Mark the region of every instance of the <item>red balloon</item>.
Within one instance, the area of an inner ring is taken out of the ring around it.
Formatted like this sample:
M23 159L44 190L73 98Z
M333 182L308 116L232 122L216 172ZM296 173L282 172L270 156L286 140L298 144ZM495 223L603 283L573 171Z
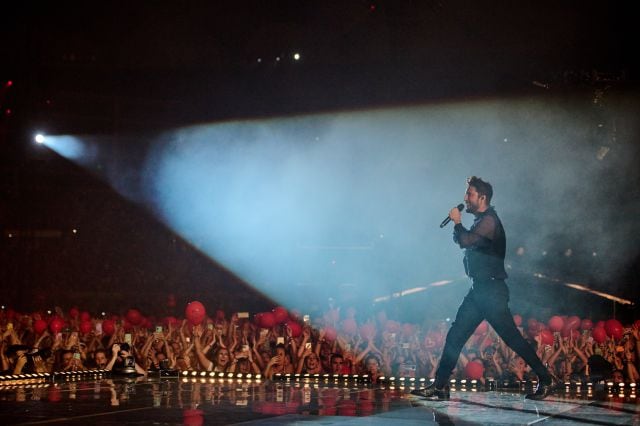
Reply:
M342 321L342 329L345 334L350 335L354 335L357 331L357 325L356 321L352 318L348 318Z
M597 327L592 330L592 336L595 341L600 344L604 343L607 339L607 334L604 328L602 327Z
M193 325L197 325L201 323L206 317L206 311L204 306L201 302L197 301L193 301L188 304L185 310L185 316L189 322Z
M478 380L482 378L484 371L484 367L482 363L478 361L471 361L466 364L465 370L465 374L468 378Z
M291 332L291 336L295 338L299 336L302 332L302 327L298 322L291 320L290 320L285 323Z
M541 330L540 333L541 343L545 345L553 345L554 343L554 336L552 332L548 330Z
M594 328L604 328L605 324L605 321L599 321L595 324Z
M396 321L392 320L387 320L385 326L385 331L391 333L396 333L400 331L401 327L400 323Z
M85 334L89 333L92 329L92 323L89 321L82 321L79 326L79 329L81 333Z
M561 332L561 336L564 338L577 337L579 333L579 331L578 330L571 327L570 328L570 324L566 324L563 328Z
M474 334L479 335L484 334L486 333L488 329L488 325L487 321L482 321L478 326L474 332Z
M364 323L360 328L360 335L361 335L363 339L368 340L372 339L375 336L376 332L375 326L371 323Z
M593 328L593 322L589 319L583 319L581 322L581 327L579 327L583 330L589 330Z
M413 324L409 323L404 323L402 326L402 334L405 336L412 336L414 333L414 328Z
M136 309L130 308L127 312L125 318L133 325L139 325L143 320L143 318L140 312Z
M91 319L91 315L86 311L82 311L80 314L80 320L83 321L90 321Z
M580 318L577 316L572 316L567 319L567 320L564 326L565 327L575 330L577 330L580 328L581 322Z
M513 319L516 326L520 327L522 324L522 318L519 314L515 314L514 316L513 314Z
M610 319L605 322L605 328L606 334L610 337L612 337L617 340L622 339L624 330L622 323L615 319Z
M564 325L564 320L559 316L552 316L548 322L548 328L554 332L558 332L561 331Z
M281 323L286 322L289 316L288 312L284 307L280 306L273 308L272 312L274 316L276 323Z
M75 319L76 318L79 316L80 312L78 308L76 307L72 307L69 311L69 313L70 317Z
M48 325L46 321L41 319L37 319L33 324L33 328L36 334L41 334L46 330Z
M324 316L327 321L333 324L337 323L340 315L338 310L336 309L332 309L328 311L327 311Z
M57 317L55 317L50 321L49 326L50 331L54 334L61 332L61 331L64 326L64 322L61 318Z
M122 328L127 332L129 332L133 331L134 327L134 325L129 322L130 321L125 320L122 325Z
M263 328L269 328L273 327L276 323L275 315L271 312L264 312L261 314L260 321L260 326Z
M110 319L107 319L102 322L102 330L105 335L110 336L115 332L115 321Z
M335 328L330 326L326 326L324 329L324 338L330 341L334 341L335 340L337 336L337 332Z
M256 313L253 318L253 321L256 326L262 327L262 319L263 313Z
M168 327L170 325L175 326L180 324L178 323L180 323L178 319L172 316L169 316L164 318L163 323L165 325Z
M296 321L300 321L302 318L300 311L293 309L289 312L289 316L292 320Z

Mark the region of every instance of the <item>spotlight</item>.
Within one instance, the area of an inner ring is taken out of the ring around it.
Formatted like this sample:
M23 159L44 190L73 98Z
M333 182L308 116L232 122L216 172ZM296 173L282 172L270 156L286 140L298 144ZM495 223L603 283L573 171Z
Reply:
M34 138L35 142L39 144L43 144L45 141L45 137L43 134L39 133L37 134L36 134Z

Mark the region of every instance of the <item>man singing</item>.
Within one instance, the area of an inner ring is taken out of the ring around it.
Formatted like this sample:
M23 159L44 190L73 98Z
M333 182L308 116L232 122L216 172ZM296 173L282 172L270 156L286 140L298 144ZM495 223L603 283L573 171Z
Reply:
M423 389L415 389L412 394L433 399L449 399L448 381L463 346L481 322L486 319L505 343L509 346L530 365L538 377L538 384L533 394L526 394L526 398L538 400L545 398L558 386L558 382L545 367L537 356L535 351L522 336L518 330L508 307L509 293L505 280L507 276L504 267L506 240L504 229L494 209L490 204L493 193L492 186L480 178L473 176L467 179L467 188L464 198L467 212L476 216L473 224L468 231L461 223L461 213L456 206L449 213L449 218L455 223L453 239L465 251L464 260L465 271L472 281L471 288L458 310L455 320L448 333L440 362L435 377L435 382Z

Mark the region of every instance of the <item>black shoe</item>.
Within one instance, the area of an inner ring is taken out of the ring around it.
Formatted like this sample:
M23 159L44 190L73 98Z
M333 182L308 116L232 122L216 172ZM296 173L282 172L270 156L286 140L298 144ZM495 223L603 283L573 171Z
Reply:
M533 393L525 395L525 399L538 400L542 400L554 392L562 386L562 382L553 376L550 381L539 381Z
M448 400L450 397L450 391L449 386L445 386L441 388L436 387L434 382L425 388L412 390L410 393L413 395L429 399L433 399Z

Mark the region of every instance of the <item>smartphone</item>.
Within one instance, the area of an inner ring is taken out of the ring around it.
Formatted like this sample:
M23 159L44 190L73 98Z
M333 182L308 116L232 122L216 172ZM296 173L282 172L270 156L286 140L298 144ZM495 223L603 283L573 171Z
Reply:
M284 337L277 337L276 342L276 344L284 344Z
M307 342L306 344L305 342L305 349L311 349L312 345L311 342Z
M186 337L185 339L187 343L190 343L191 340L190 337Z
M102 324L101 322L97 322L95 326L96 334L102 334Z
M9 322L8 324L7 322L7 330L13 330L13 323Z
M242 346L242 351L245 352L249 352L249 345L245 345L247 344L243 345Z
M263 336L265 336L268 332L270 330L266 329L261 329L260 331L260 335Z
M402 348L405 349L409 349L410 345L409 343L402 343Z
M157 334L158 333L162 333L163 331L163 327L161 326L156 326L155 330Z
M212 323L208 323L210 324L207 324L207 329L209 330L213 330L214 326Z
M126 343L131 344L131 335L130 333L126 333L124 337L125 344Z
M351 344L347 343L345 345L345 351L351 351Z
M303 321L305 324L309 324L310 322L310 316L308 315L304 315L303 317Z
M78 360L82 359L81 358L81 354L77 352L76 351L73 355L73 359Z
M249 318L249 313L247 312L238 312L237 317L239 319L244 319Z

